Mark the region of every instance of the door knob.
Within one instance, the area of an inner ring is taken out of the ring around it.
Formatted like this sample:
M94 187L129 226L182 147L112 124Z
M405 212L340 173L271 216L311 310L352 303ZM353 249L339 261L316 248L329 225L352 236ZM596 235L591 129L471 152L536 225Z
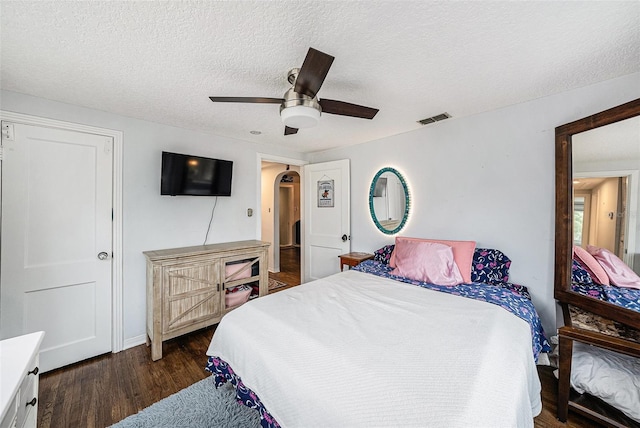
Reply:
M106 252L100 252L97 256L99 260L104 260L108 258L108 253Z
M341 238L343 242L346 242L348 238L349 237L345 234L343 234Z

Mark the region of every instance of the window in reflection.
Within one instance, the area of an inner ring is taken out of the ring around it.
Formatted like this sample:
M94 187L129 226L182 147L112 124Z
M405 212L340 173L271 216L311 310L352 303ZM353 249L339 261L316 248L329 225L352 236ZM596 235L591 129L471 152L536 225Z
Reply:
M574 217L573 219L574 245L582 246L584 220L585 196L575 196L574 199Z

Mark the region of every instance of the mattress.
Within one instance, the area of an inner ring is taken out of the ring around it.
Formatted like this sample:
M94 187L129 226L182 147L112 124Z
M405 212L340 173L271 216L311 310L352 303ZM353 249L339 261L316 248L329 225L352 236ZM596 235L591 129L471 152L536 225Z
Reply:
M533 426L533 418L541 411L540 386L531 346L531 329L527 322L496 305L350 270L254 300L226 315L217 328L207 353L225 361L248 388L257 395L271 416L283 427L374 427L378 426L461 427Z

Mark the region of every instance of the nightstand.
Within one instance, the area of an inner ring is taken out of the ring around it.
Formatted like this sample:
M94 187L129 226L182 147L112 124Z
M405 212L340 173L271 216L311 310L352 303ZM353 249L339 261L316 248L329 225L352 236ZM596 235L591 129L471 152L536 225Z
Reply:
M342 272L345 264L350 267L353 267L366 260L373 259L374 255L370 253L360 252L350 252L352 253L343 254L339 256L340 260L340 268Z

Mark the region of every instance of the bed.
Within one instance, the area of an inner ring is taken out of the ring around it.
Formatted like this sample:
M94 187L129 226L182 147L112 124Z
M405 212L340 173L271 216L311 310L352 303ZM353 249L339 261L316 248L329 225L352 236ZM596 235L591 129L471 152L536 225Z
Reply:
M207 353L210 357L208 365L217 386L229 381L235 386L239 401L260 411L262 427L401 426L468 427L533 426L533 419L541 410L540 385L535 362L540 353L550 350L536 312L524 287L506 283L472 283L446 287L396 276L386 263L370 259L353 269L254 300L226 315L217 328Z

